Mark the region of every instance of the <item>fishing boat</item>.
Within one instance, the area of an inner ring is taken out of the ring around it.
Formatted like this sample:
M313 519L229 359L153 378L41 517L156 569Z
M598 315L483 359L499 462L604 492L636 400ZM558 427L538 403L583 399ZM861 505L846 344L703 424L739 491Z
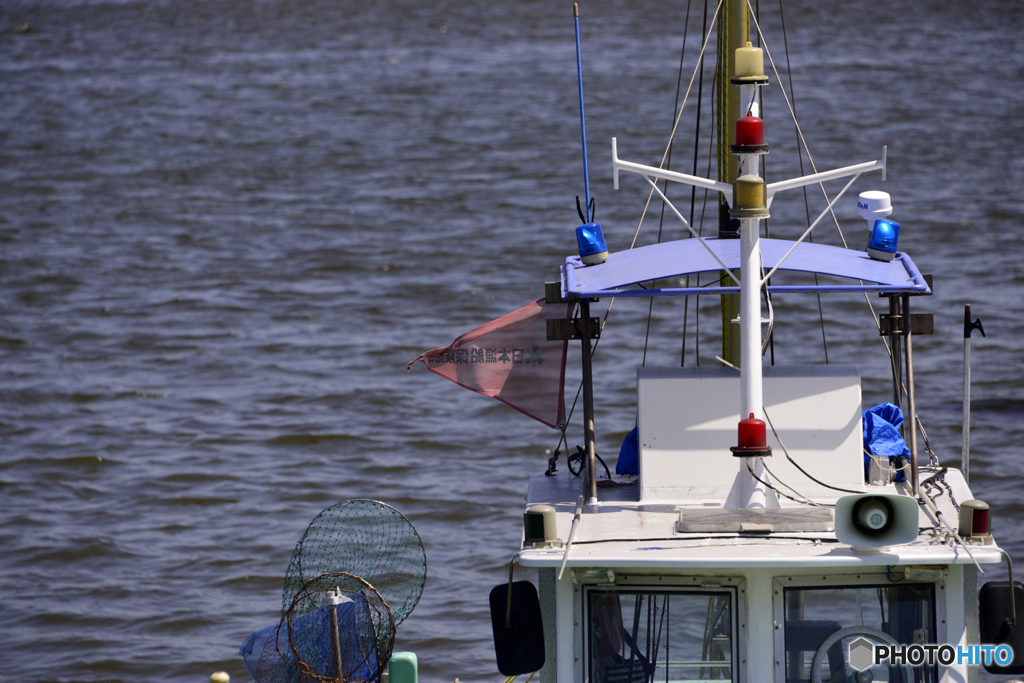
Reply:
M565 431L562 393L568 344L580 340L584 446L576 455L580 473L551 466L531 476L524 514L523 547L510 550L509 579L490 594L497 666L507 676L533 674L543 683L650 683L694 680L764 683L839 681L976 682L981 668L1000 674L1024 673L1024 643L1016 619L1024 604L1024 585L1011 581L978 585L986 567L1011 560L992 538L990 510L969 487L966 425L961 468L944 467L918 451L920 421L914 406L913 337L928 332L929 317L911 313L911 305L931 293L930 280L898 246L899 229L888 194L874 188L847 194L861 176L880 183L886 177L886 152L863 163L786 179L765 178L765 123L759 116L759 95L777 71L765 69L764 37L748 3L722 2L703 40L702 55L716 30L723 64L719 178L713 179L620 158L616 139L611 144L615 188L626 173L643 179L643 190L666 206L690 233L683 239L612 252L593 216L587 179L576 252L566 258L543 300L419 357L430 369ZM636 373L636 428L623 444L616 475L598 466L594 401L601 391L591 360L602 322L591 314L593 303L619 297L683 297L722 296L727 341L719 367L640 367ZM767 365L776 297L860 293L888 305L876 322L892 371L892 401L865 411L856 359L824 365ZM767 238L763 230L776 194L843 181L816 219L792 231L797 239ZM718 195L722 209L718 236L699 235L658 183L677 183ZM809 242L808 237L840 202L854 202L869 231L861 243L847 248ZM550 391L541 381L560 351L564 369ZM515 566L537 569L537 584L514 580ZM977 323L965 313L965 349ZM586 175L586 136L580 97ZM700 276L712 285L690 286ZM537 320L546 338L536 339Z

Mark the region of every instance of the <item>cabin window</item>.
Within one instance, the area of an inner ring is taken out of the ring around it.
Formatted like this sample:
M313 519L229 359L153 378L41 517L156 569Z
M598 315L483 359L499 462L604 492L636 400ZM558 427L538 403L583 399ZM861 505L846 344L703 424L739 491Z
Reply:
M736 680L734 591L728 589L719 591L684 591L608 590L593 589L587 592L586 615L589 627L588 640L589 660L588 679L590 683L651 683L696 680L724 683Z
M883 585L835 586L785 589L785 622L786 678L788 683L812 680L812 665L815 654L833 634L848 628L848 634L834 639L834 643L823 651L819 659L820 681L850 680L855 672L846 661L849 644L863 636L873 644L886 644L877 634L882 633L901 645L936 643L935 612L935 588L933 584ZM936 683L938 667L925 665L913 668L913 680L907 681L904 676L906 669L881 665L872 667L858 676L857 680L909 683ZM866 633L856 633L859 627Z

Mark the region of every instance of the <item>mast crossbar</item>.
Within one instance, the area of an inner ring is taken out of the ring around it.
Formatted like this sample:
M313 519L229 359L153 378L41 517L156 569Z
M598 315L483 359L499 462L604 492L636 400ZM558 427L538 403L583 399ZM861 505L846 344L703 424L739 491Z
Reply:
M613 136L612 141L613 169L614 189L619 190L618 178L620 170L685 184L722 193L731 205L733 188L730 184L691 175L621 160L617 157L617 140Z
M776 192L787 190L850 176L857 175L876 170L882 170L882 180L885 181L886 171L886 147L883 147L883 154L882 159L814 174L768 184L767 190L769 205Z

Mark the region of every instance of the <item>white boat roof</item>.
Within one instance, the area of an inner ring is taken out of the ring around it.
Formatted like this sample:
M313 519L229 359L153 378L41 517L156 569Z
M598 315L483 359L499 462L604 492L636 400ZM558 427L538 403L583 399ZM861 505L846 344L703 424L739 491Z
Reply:
M599 488L599 505L585 507L567 562L566 567L681 569L698 570L759 567L822 568L924 564L997 564L1002 558L994 545L970 544L972 559L959 544L944 542L945 535L932 532L934 524L923 512L919 512L919 536L909 544L879 549L858 548L838 542L833 531L808 531L778 530L767 533L679 533L675 527L681 511L690 516L706 511L722 511L721 505L688 505L684 502L643 504L638 501L637 483ZM549 477L542 473L532 476L526 505L548 504L555 508L558 538L567 541L581 490L581 479L564 470ZM955 502L974 498L958 469L948 469L944 478L949 493L933 496L945 520L956 525L957 513ZM532 567L561 567L565 552L564 548L528 549L520 555L520 565ZM784 518L820 520L823 508L792 504L782 508ZM869 493L899 494L895 485L868 488ZM923 478L934 472L922 467ZM828 505L836 500L814 499Z

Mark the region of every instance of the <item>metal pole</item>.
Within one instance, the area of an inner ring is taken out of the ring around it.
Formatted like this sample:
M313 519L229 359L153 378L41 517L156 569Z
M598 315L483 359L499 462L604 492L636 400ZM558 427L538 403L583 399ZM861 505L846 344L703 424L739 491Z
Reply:
M894 403L902 412L902 404L900 383L902 378L902 371L900 361L900 357L901 353L900 348L898 327L901 322L896 295L889 295L889 306L890 332L889 337L894 389Z
M970 418L970 403L971 369L970 359L971 345L971 305L966 303L964 313L964 335L963 366L964 380L963 391L962 426L962 471L965 481L969 486Z
M565 569L570 549L571 549L581 521L581 517L584 504L585 492L587 488L585 485L578 498L576 507L568 539L566 543L562 561L557 580L560 581Z
M518 552L510 562L507 602L506 618L505 629L512 629L511 619L513 596L514 566L519 556Z
M1013 569L1011 557L1005 550L997 547L996 549L1004 556L1007 562L1010 592L1010 603L1011 615L1009 619L1009 626L1012 627L1016 626L1015 589L1015 584L1013 576Z
M986 335L980 319L971 321L971 305L967 303L965 307L964 324L964 392L962 438L962 468L965 482L969 484L969 441L970 419L970 385L971 381L970 358L971 335L974 329L978 329L984 338Z
M738 176L739 157L730 153L730 145L735 143L736 121L747 112L741 109L743 99L750 103L751 97L736 97L736 88L731 85L731 78L735 73L735 52L737 48L743 47L750 38L749 12L747 2L740 0L724 0L718 26L718 56L721 66L717 74L717 139L718 181L732 184ZM728 362L742 367L742 333L730 321L742 315L741 295L726 294L721 296L722 340L722 357ZM720 206L719 223L720 234L725 226L721 222L730 220L728 214L723 214ZM743 277L757 277L759 270L745 273ZM725 201L723 196L719 202Z
M580 312L582 319L582 360L585 440L587 452L589 487L588 504L592 505L597 503L596 457L593 393L592 352L591 342L590 303L586 298L580 301Z
M740 420L747 418L752 414L759 419L763 417L762 412L763 404L761 342L761 318L759 276L760 272L759 219L753 218L742 218L741 223L741 265L742 271L740 301L741 379Z
M592 356L589 300L584 299L579 303L582 320L582 336L584 419L585 438L587 453L587 473L589 485L589 504L597 504L596 467L596 458L593 395ZM580 45L578 4L574 3L574 18L578 75L578 83L586 207L585 215L588 223L592 222L587 152L583 92L581 52Z
M579 107L580 111L583 159L585 190L586 208L585 212L587 224L592 221L590 205L590 197L589 178L584 111L583 89L581 55L580 43L579 22L578 4L574 2L574 16L576 47L576 51L578 70Z
M344 683L345 679L344 673L342 667L342 662L340 644L340 638L337 613L337 604L332 602L329 606L329 611L333 656L339 683Z
M917 456L916 419L913 367L912 356L912 338L911 321L909 305L909 295L903 294L902 300L904 331L905 356L906 360L908 409L909 415L909 440L911 459L912 488L914 495L918 495L919 489L919 470Z

